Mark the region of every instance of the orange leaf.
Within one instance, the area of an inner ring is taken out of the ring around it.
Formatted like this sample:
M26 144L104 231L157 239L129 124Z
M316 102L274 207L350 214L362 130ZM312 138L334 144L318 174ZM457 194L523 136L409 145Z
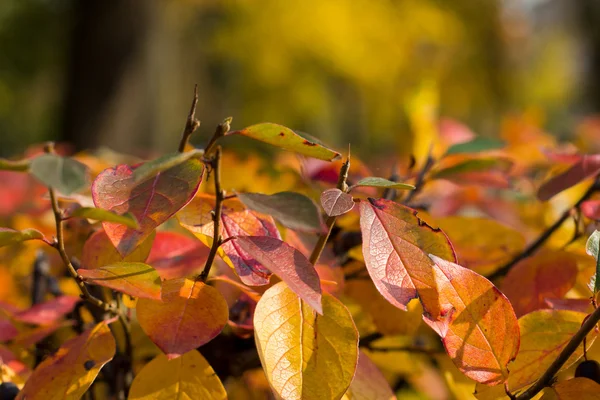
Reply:
M70 399L77 400L85 393L95 379L102 367L113 358L116 350L115 340L108 326L108 321L103 321L91 329L84 332L78 336L67 341L60 347L56 353L46 359L35 369L17 398L22 400L31 399Z
M72 311L77 303L81 300L78 296L73 296L63 295L42 303L37 304L26 310L20 312L14 315L14 318L22 322L41 325L51 325Z
M288 284L289 288L297 294L320 314L322 314L320 279L314 267L309 261L301 252L282 241L274 238L263 236L244 236L233 239L233 241L255 260L278 276Z
M502 291L510 300L518 316L521 316L538 309L547 308L545 298L561 298L572 288L575 283L578 272L577 263L571 254L561 251L544 251L523 260L518 263L511 269L502 283Z
M175 279L189 276L203 268L206 262L210 250L206 245L191 237L175 232L157 232L155 239L147 259L147 263L157 270L162 279Z
M202 162L196 159L191 159L181 164L159 173L153 177L137 184L134 177L135 166L121 165L104 171L93 181L92 192L96 207L106 209L119 214L130 212L138 222L140 228L136 230L123 225L103 221L103 226L109 238L120 254L125 255L130 253L151 234L153 230L186 205L193 197L197 191L202 178L204 169Z
M138 320L143 330L157 346L162 349L170 360L210 341L221 332L228 319L228 306L224 298L218 290L201 282L188 279L176 279L163 282L162 291L162 301L147 299L140 299L136 306Z
M600 385L592 380L585 378L576 378L556 383L549 391L545 393L541 400L600 400Z
M125 257L121 255L113 245L104 230L101 230L96 232L85 241L81 263L82 267L88 269L94 269L103 266L121 262L145 262L149 254L155 237L155 233L150 234L138 247Z
M439 300L442 307L442 319L437 320L425 315L425 321L440 334L447 352L457 367L469 378L492 386L502 382L508 377L507 364L516 357L519 346L519 328L516 316L508 299L487 279L470 270L432 255L432 259L435 263L435 273Z
M355 375L350 387L342 399L343 400L395 400L396 398L387 381L381 372L365 353L359 351L359 359Z
M557 194L575 185L584 180L597 174L600 170L600 154L593 155L584 155L579 161L574 164L566 171L552 178L543 184L539 189L537 195L542 202L548 200Z
M132 262L122 262L90 270L80 269L77 272L83 277L86 282L110 288L134 297L160 300L161 296L161 282L160 277L154 268L144 263Z
M143 368L136 376L131 387L128 398L130 400L188 399L201 399L224 400L228 398L224 387L212 368L201 354L196 350L191 350L177 359L169 360L164 354L160 354L147 364Z

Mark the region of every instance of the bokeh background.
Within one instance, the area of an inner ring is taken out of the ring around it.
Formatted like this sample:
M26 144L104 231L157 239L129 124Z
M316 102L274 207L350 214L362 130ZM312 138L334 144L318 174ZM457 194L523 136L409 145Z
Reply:
M200 97L197 116L202 122L201 133L193 138L200 145L223 117L233 116L235 129L260 122L275 122L306 132L342 149L351 141L354 150L367 159L375 155L407 152L423 118L444 116L464 123L482 136L499 136L508 121L521 120L563 137L575 135L586 120L600 110L600 2L593 0L166 0L1 0L0 5L0 156L18 155L33 143L48 140L69 141L78 149L106 146L123 153L175 150L188 111L194 84L198 84Z

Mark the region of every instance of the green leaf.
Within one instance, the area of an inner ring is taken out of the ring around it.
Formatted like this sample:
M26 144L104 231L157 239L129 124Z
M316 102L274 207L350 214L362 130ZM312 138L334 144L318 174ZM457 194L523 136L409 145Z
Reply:
M600 243L600 231L595 230L589 238L586 244L586 250L587 254L594 256L596 260L596 273L592 279L593 285L593 292L596 293L600 291Z
M138 223L134 216L129 212L122 215L116 213L111 211L99 208L89 207L82 207L75 210L71 215L73 217L78 217L91 219L99 221L102 221L118 223L124 225L133 229L138 229L139 227Z
M321 230L321 218L318 208L311 199L301 194L293 192L280 192L272 195L268 195L257 193L244 193L238 194L239 200L248 208L255 211L272 216L278 220L285 226L291 229L302 231L316 232Z
M136 168L133 174L135 183L139 183L144 181L149 178L178 165L192 158L199 158L204 154L203 150L195 149L184 153L175 152L164 155L154 160L146 162Z
M10 171L25 172L29 170L30 166L31 160L28 159L16 161L7 160L0 157L0 170Z
M260 123L238 131L231 131L226 135L240 134L275 146L287 150L322 160L331 161L341 158L340 153L336 152L314 142L306 139L287 127L272 123Z
M27 229L20 231L15 230L7 228L0 228L0 247L18 243L25 241L38 239L42 239L44 238L43 234L39 231L34 229Z
M30 170L33 175L44 184L57 190L64 195L69 195L82 189L88 184L87 173L87 167L83 164L73 159L59 156L54 154L45 154L34 158L31 162L31 166Z
M505 146L505 142L499 139L495 138L477 137L470 141L463 143L456 144L452 146L447 150L446 155L469 153L476 153L491 150L501 149Z
M433 172L431 178L434 179L441 179L446 178L460 174L474 172L482 172L494 170L505 172L509 171L513 164L513 162L506 158L501 158L477 158L466 160L455 165Z
M401 189L411 190L415 189L415 186L410 184L395 182L383 178L377 177L368 177L360 180L353 186L357 187L361 186L366 187L376 187L380 188Z

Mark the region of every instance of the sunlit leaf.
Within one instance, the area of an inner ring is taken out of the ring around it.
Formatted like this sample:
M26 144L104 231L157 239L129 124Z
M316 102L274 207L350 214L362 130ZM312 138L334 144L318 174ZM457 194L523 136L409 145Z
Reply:
M39 231L35 229L27 229L20 231L15 230L7 228L0 227L0 247L6 246L18 243L25 241L39 239L43 239L44 235Z
M470 154L493 150L501 149L505 146L505 142L503 140L496 138L491 138L479 136L467 142L461 143L456 144L452 146L447 150L446 155L458 154L465 153Z
M20 312L14 315L14 318L22 322L40 325L49 325L56 322L74 309L77 302L82 300L76 296L63 295L50 300L35 305L26 310Z
M537 194L538 198L542 201L548 200L557 194L573 186L587 178L597 175L600 170L600 155L584 155L581 159L564 172L551 178L540 187Z
M354 378L348 390L342 399L345 400L395 400L396 398L384 376L381 372L365 353L359 351L359 359Z
M509 365L510 373L508 381L508 385L511 391L519 390L536 381L557 357L565 346L579 329L587 314L573 311L557 310L538 310L519 318L519 324L521 335L521 344L519 353L515 361ZM567 368L575 363L583 354L582 346L579 346L561 369ZM591 346L596 337L597 333L594 329L587 337L587 346Z
M84 332L78 336L66 341L57 351L39 364L27 381L23 389L16 398L23 400L30 399L63 399L76 400L80 399L90 386L104 365L113 358L116 350L116 342L105 320L91 329Z
M137 229L139 227L137 222L135 218L132 213L127 213L122 215L106 210L98 208L88 207L80 207L74 211L69 215L72 217L79 217L108 222L112 222L124 225L133 229Z
M30 171L32 175L45 185L57 190L64 195L69 195L82 189L88 185L88 171L85 165L73 159L53 154L44 154L34 158L31 162Z
M336 400L341 398L348 388L353 378L358 360L358 333L349 312L341 302L328 294L323 295L323 315L316 314L313 308L306 305L285 283L281 282L267 290L257 305L254 316L255 338L259 355L269 383L278 397L288 400Z
M176 279L163 282L162 289L162 300L140 299L136 306L138 320L143 330L158 347L167 355L168 359L173 359L208 342L218 335L226 324L228 319L228 306L224 298L218 290L199 281L188 279Z
M123 262L88 270L82 269L77 270L78 274L83 277L86 282L110 288L134 297L153 299L161 299L161 282L160 277L156 270L149 265L138 262Z
M265 214L271 215L285 226L291 229L310 232L320 232L322 223L319 211L315 203L309 198L301 194L293 192L280 192L272 195L268 195L257 193L241 193L237 196L242 203L249 209Z
M238 131L231 131L226 135L240 134L275 146L287 150L311 157L328 161L332 161L341 157L339 153L329 149L315 142L306 139L297 134L292 130L281 125L270 123L260 123Z
M321 289L319 277L314 267L301 252L281 240L264 236L248 236L244 237L238 237L233 240L237 244L246 252L253 257L256 261L275 274L288 284L289 288L293 291L309 305L315 309L317 313L322 314L321 295Z
M586 253L592 256L596 259L596 271L594 277L594 293L600 292L600 231L595 230L589 238L586 244Z
M492 273L511 259L525 248L525 239L521 233L500 223L490 219L459 216L451 216L435 220L448 236L457 254L458 262L461 266L471 269L480 274L487 275Z
M412 132L413 143L412 152L415 158L417 168L422 167L439 139L439 134L437 124L439 101L439 92L437 84L431 80L427 80L422 82L416 90L410 95L405 104L406 111Z
M157 270L162 279L174 279L186 277L198 272L203 269L209 254L210 250L206 245L194 238L175 232L167 232L163 231L157 233L149 255L147 259L147 263Z
M156 159L146 162L142 164L134 170L133 176L135 183L140 183L169 169L179 165L192 158L199 158L204 154L203 150L195 149L191 151L181 152L175 152L164 155Z
M502 291L510 300L518 317L546 306L545 298L561 298L572 288L575 283L578 272L576 259L569 253L561 251L544 251L523 260L512 267L502 283Z
M346 213L351 210L354 206L354 201L353 196L349 194L342 191L336 188L332 188L324 191L321 195L321 204L324 210L328 216L338 216Z
M600 384L597 383L590 379L581 377L559 382L552 386L544 395L540 400L600 400Z
M238 199L229 199L223 205L221 223L221 235L223 240L233 237L242 236L268 236L280 239L280 236L272 217L261 214L251 210L247 210ZM197 195L191 203L177 214L180 224L191 232L208 246L212 245L212 237L214 229L211 212L214 208L215 202L214 196L206 195ZM244 284L252 286L268 284L271 272L258 263L237 244L233 241L226 241L219 249L219 254L228 265L233 268Z
M135 230L122 225L109 222L103 222L104 229L113 244L122 255L127 255L149 236L155 228L164 222L188 203L193 197L198 189L204 170L203 165L199 160L191 159L156 175L155 177L140 183L136 183L133 175L135 170L127 165L120 165L115 168L103 171L95 180L92 186L94 202L97 207L109 210L120 215L130 211L139 223L139 229Z
M354 186L361 187L375 187L380 188L403 189L410 190L415 189L415 186L410 184L395 182L383 178L377 177L368 177L359 180Z
M447 353L458 368L468 377L478 382L493 385L503 382L509 376L507 366L516 356L519 349L519 327L516 316L508 299L487 279L468 269L435 256L431 256L436 266L435 271L438 295L442 308L441 318L435 319L425 315L425 321L440 334Z
M160 354L142 368L133 381L129 394L128 400L194 399L205 399L224 400L228 398L224 387L212 368L201 354L196 350L191 350L178 358L169 360L164 354Z
M156 234L153 232L138 246L132 252L125 256L121 255L111 242L104 230L101 230L96 232L88 238L84 245L81 263L82 267L86 269L94 269L102 266L109 265L121 262L145 262L150 252Z

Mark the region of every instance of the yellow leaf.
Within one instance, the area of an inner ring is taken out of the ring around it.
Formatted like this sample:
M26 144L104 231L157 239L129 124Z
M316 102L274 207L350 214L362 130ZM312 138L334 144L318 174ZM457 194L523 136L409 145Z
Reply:
M282 282L267 290L257 305L254 316L255 338L259 355L268 380L277 397L287 400L336 400L341 398L349 387L355 372L358 360L358 333L347 308L338 300L325 293L322 298L323 316L319 315Z
M381 372L365 353L359 351L359 360L355 375L350 387L344 396L342 400L392 400L396 399L387 381Z
M438 140L437 117L437 113L439 97L435 82L425 81L410 98L407 102L406 109L413 134L413 148L412 152L415 158L417 167L423 166L426 161L429 154Z
M600 385L592 380L585 378L576 378L564 381L563 381L556 384L544 394L541 400L600 400Z
M135 378L132 384L128 399L133 400L186 399L202 400L204 399L211 400L227 399L227 395L224 387L212 368L201 354L195 349L178 358L170 360L163 354L159 354L143 368Z

